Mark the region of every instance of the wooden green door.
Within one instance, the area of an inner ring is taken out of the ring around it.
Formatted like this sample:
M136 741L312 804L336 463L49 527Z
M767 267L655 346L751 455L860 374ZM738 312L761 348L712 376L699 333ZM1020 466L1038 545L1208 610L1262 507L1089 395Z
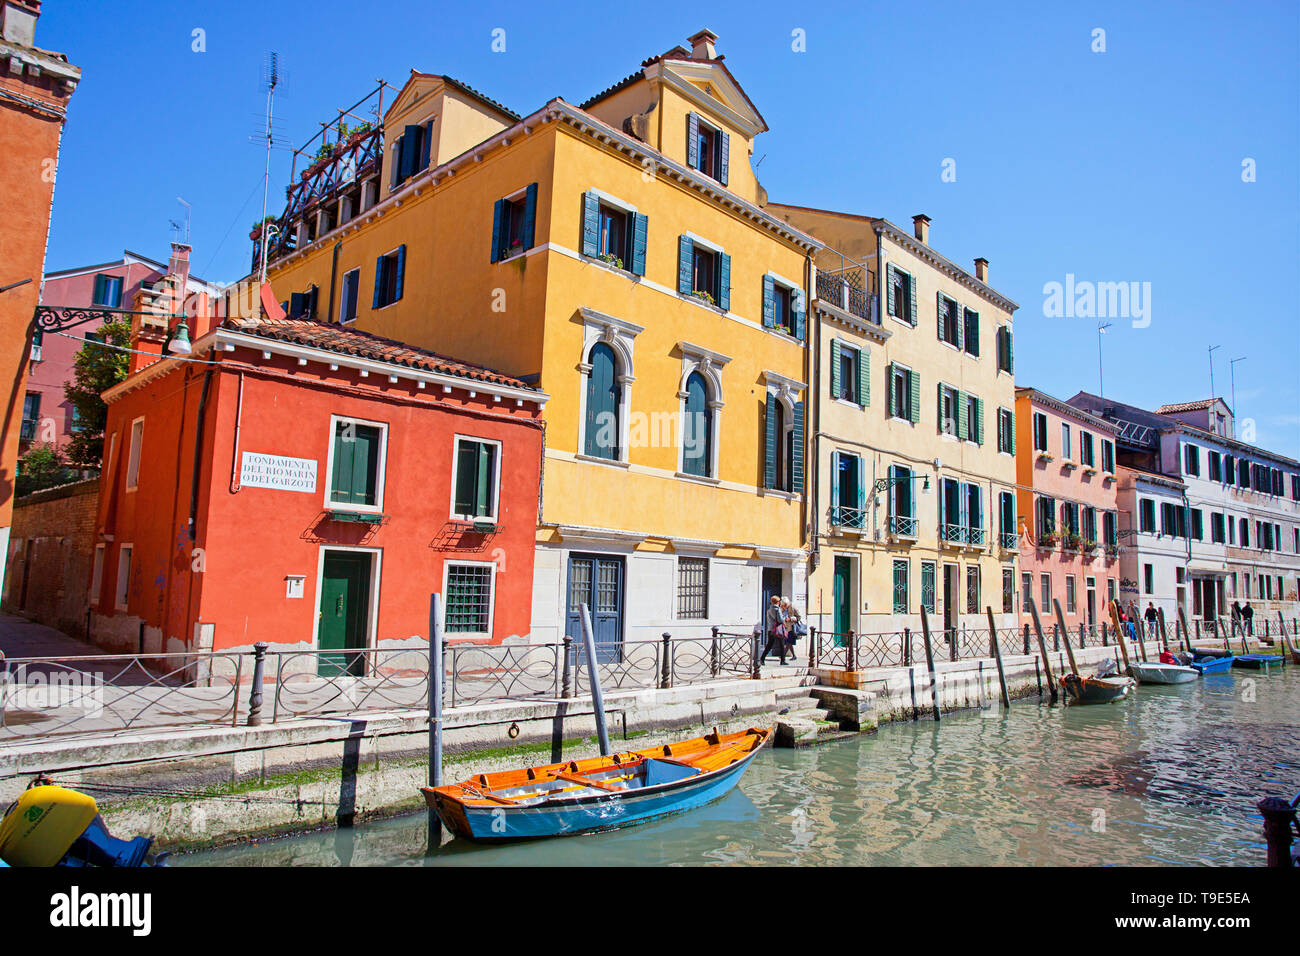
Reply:
M349 650L367 647L367 632L371 555L367 553L328 550L325 555L318 623L318 648L322 651L336 651L340 653L323 653L318 656L318 673L324 676L344 674L360 676L365 673L364 655L343 653Z
M836 556L834 560L833 599L834 618L833 629L835 633L834 639L836 646L845 646L847 633L850 628L851 612L850 596L851 592L851 558Z

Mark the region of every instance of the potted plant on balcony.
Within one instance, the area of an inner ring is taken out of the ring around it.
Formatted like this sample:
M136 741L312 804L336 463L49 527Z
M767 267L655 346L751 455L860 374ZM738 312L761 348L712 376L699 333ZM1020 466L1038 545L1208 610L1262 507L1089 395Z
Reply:
M1097 543L1095 540L1088 538L1082 538L1080 542L1080 549L1085 555L1090 556L1094 554L1097 548Z
M1074 551L1079 549L1080 541L1080 536L1076 533L1068 529L1061 531L1061 542L1063 550L1069 550Z
M1120 553L1120 548L1118 544L1107 544L1104 549L1105 557L1110 560L1113 560L1119 557Z
M1039 537L1039 543L1041 547L1048 548L1054 548L1059 540L1059 533L1054 529L1042 532Z
M697 290L692 293L693 296L707 303L708 305L713 306L716 304L713 295L705 290Z
M624 267L623 260L618 256L612 253L606 253L598 257L600 260L615 267L621 271Z

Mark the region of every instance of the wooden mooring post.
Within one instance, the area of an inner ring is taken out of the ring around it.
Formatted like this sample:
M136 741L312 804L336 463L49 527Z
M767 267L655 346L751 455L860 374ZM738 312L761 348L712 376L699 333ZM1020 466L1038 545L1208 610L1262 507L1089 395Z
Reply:
M1053 600L1053 602L1056 619L1060 630L1066 633L1067 637L1064 643L1070 666L1071 671L1075 677L1080 676L1077 664L1071 644L1068 638L1068 630L1065 624L1062 609L1059 598Z
M936 721L941 721L941 715L937 692L937 683L930 630L928 622L928 615L924 606L921 606L921 619L932 701L933 714Z
M1001 697L1003 707L1009 709L1010 703L1003 662L997 635L997 631L991 606L985 606L990 629L990 643L991 653L995 660L998 673Z
M1123 633L1123 625L1119 618L1119 606L1117 601L1111 601L1109 609L1113 627L1115 628L1117 643L1121 651L1124 664L1124 673L1128 675L1131 665L1126 642Z
M1048 687L1050 703L1055 704L1058 698L1056 683L1052 670L1045 639L1037 607L1032 597L1027 596L1025 600L1029 608L1035 633L1037 637L1040 653Z

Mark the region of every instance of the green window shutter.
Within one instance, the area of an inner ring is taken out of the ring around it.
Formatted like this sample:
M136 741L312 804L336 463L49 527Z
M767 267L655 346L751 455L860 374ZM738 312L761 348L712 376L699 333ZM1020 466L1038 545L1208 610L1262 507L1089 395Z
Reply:
M1007 360L1008 372L1013 373L1014 371L1013 334L1009 326L1006 330L1006 336Z
M357 425L355 429L352 463L352 503L356 504L373 505L377 503L377 477L379 442L379 430L373 427Z
M794 336L801 341L805 339L806 330L805 325L806 307L805 294L803 290L797 289L792 292L791 298L794 322Z
M912 370L907 373L910 386L910 421L914 424L918 423L920 419L920 376L916 371Z
M897 315L892 292L896 270L892 265L886 265L886 274L887 282L885 287L886 305L886 310L889 315Z
M979 342L979 314L970 310L965 310L963 314L970 324L966 334L966 348L968 352L974 356L978 357L980 353Z
M96 274L94 282L94 289L92 301L94 305L105 305L105 294L106 276L100 274Z
M330 499L332 503L348 503L352 502L353 456L355 441L344 441L346 423L337 422L333 443L333 459L331 493Z
M938 432L942 434L945 426L943 408L945 385L941 380L937 385L936 393L937 397L936 411L936 415L938 426Z
M896 413L895 405L894 378L894 363L889 363L887 367L887 380L886 384L887 392L887 415L892 418Z
M770 391L766 396L765 417L764 481L764 487L773 490L776 486L776 460L777 450L776 417L776 398Z
M692 291L693 241L687 236L683 235L679 237L679 269L678 290L680 294L690 295Z
M646 261L648 226L648 217L644 214L636 213L633 218L633 234L631 262L631 270L634 275L644 276L646 269Z
M595 194L589 191L583 194L582 229L582 254L595 258L598 254L599 222L599 201Z
M687 163L690 168L695 169L699 168L699 156L698 152L699 142L699 116L693 112L688 114L687 121Z
M769 275L764 275L763 280L763 304L762 323L764 328L775 328L775 280Z
M400 167L402 181L415 174L421 150L421 141L423 134L423 128L419 125L406 125L402 136L403 146Z
M936 292L936 325L937 337L940 341L944 339L944 297L942 292Z
M385 260L385 256L378 256L376 264L372 308L376 309L380 308L383 283L383 276Z
M967 394L961 391L957 391L956 395L957 407L957 434L959 439L965 440L968 434L968 424L969 426L966 397L967 399Z
M916 281L914 276L907 275L909 307L909 314L908 321L914 328L917 324L917 306Z
M718 149L717 165L718 173L718 180L723 186L728 185L729 173L729 145L730 137L728 133L722 132L718 138L720 142Z
M964 335L962 307L954 301L952 307L953 326L956 339L955 345L959 349L963 348Z
M538 190L538 184L534 182L527 187L525 195L524 221L522 230L524 249L532 248L535 244L536 211Z
M869 350L863 347L858 353L857 371L858 375L858 404L864 407L868 407L870 403L870 371Z
M1016 437L1015 416L1015 412L1009 412L1009 419L1010 443L1010 454L1016 455Z
M718 268L718 305L724 311L730 311L731 256L720 252L717 256Z
M841 371L840 366L841 346L838 340L832 339L831 344L831 395L832 399L839 398L841 394Z
M804 402L794 402L793 425L792 460L790 464L792 477L792 489L795 494L802 494L804 490Z
M455 513L459 515L474 515L474 501L475 471L477 464L477 450L474 442L460 441L457 448L456 466Z
M980 445L984 445L984 400L976 397L976 442Z
M494 263L500 260L505 200L499 198L494 206L491 254L490 262Z
M393 301L399 300L403 297L406 245L404 244L399 247L396 262L396 273L394 283L394 290Z
M477 495L475 515L481 517L489 515L493 512L493 487L495 472L495 446L485 443L478 443L477 479Z

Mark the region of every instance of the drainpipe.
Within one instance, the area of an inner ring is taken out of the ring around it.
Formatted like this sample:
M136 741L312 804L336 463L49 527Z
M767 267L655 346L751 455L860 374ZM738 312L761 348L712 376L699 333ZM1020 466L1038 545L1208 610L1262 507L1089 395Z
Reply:
M813 261L810 253L805 259L806 313L806 334L804 364L804 377L809 389L805 426L806 434L811 434L811 469L805 461L805 514L803 526L810 529L808 566L805 578L805 610L810 606L810 579L819 562L819 517L818 498L820 470L819 450L820 446L820 362L814 361L820 347L820 320L815 319L813 280Z

